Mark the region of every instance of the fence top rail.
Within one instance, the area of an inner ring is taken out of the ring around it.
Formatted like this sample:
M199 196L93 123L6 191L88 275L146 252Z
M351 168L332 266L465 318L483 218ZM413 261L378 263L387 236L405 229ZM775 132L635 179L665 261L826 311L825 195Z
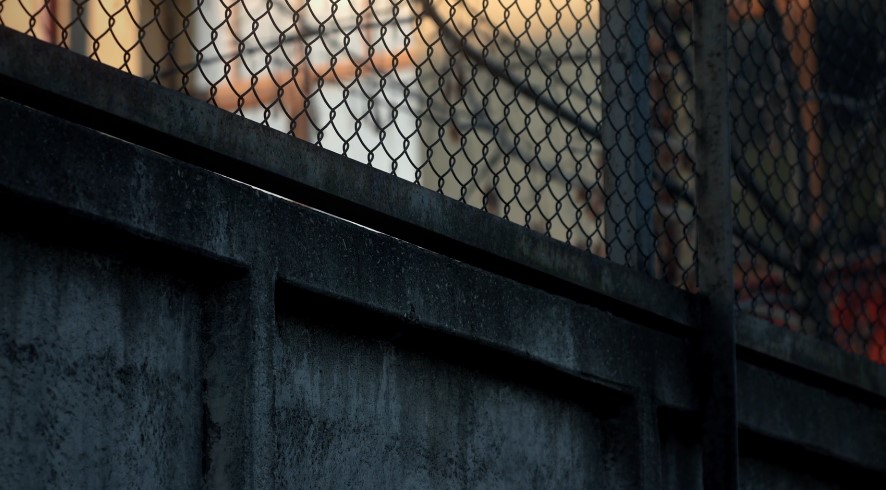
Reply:
M848 355L828 344L809 336L799 335L782 328L775 328L772 324L765 320L744 312L736 312L735 322L737 355L739 359L750 361L776 362L785 365L790 365L796 370L826 383L831 386L837 385L874 400L878 406L886 406L886 369L860 357Z

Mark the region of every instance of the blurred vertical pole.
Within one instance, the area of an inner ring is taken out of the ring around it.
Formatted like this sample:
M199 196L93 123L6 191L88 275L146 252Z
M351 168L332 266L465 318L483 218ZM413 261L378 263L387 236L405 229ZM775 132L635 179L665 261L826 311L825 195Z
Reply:
M648 22L648 0L602 0L600 14L600 47L602 60L601 81L604 114L601 135L606 158L604 180L606 197L605 230L608 259L654 276L655 257L653 243L652 210L653 206L652 177L653 152L649 134L651 104L648 86L650 59L647 42Z
M45 41L51 44L58 44L60 33L58 32L57 21L55 20L58 15L58 9L56 4L56 0L46 0L45 7L45 11L43 15Z
M727 58L727 2L706 2L692 2L696 98L695 117L697 192L698 268L701 303L699 323L702 330L701 351L703 481L705 490L733 490L738 488L737 394L734 315L734 297L732 274L734 254L732 239L733 206L731 196L731 167L729 145Z
M84 2L74 2L70 3L70 23L67 29L68 35L68 48L80 54L86 55L88 47L92 44L89 41L89 33L86 27L89 24L88 11Z

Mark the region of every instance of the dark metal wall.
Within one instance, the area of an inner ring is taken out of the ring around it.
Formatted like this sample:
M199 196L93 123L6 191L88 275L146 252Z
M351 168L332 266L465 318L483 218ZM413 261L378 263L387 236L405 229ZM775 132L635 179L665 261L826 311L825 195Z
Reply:
M700 301L691 295L422 189L179 95L0 28L0 276L0 406L7 417L0 427L0 487L136 486L283 487L513 487L690 488L712 487L710 457L729 464L729 452L717 453L701 414L735 412L739 437L738 480L726 473L714 475L744 488L844 488L886 479L886 375L882 368L805 337L741 316L725 347L736 355L736 398L711 396L711 354L703 329L714 328Z

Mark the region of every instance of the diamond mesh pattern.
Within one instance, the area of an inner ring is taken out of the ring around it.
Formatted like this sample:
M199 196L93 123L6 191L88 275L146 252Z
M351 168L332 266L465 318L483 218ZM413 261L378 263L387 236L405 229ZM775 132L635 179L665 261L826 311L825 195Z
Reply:
M883 245L886 241L883 212L886 207L886 143L883 122L886 71L886 22L879 2L866 0L838 0L832 1L780 0L762 2L732 0L730 7L730 55L732 151L735 174L734 196L737 223L735 281L738 307L793 330L836 342L842 349L886 364L886 303L884 297Z
M0 0L0 23L311 142L572 245L691 290L695 290L695 258L691 39L689 2L650 0Z

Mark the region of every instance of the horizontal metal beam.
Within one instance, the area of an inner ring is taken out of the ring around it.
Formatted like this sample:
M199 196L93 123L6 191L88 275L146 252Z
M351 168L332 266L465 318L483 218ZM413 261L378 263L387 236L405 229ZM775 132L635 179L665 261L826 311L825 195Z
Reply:
M0 205L28 211L0 216L0 229L7 230L15 220L71 242L86 240L124 244L110 247L116 253L127 253L140 247L157 257L188 254L190 263L201 257L216 264L208 269L235 268L242 271L271 269L287 304L297 307L309 296L311 304L325 297L328 305L382 317L380 321L356 321L352 328L369 333L392 325L398 336L426 336L431 333L504 353L511 358L587 386L597 385L629 396L643 390L666 406L696 411L698 403L692 389L692 345L686 339L617 318L603 310L554 295L288 201L212 173L41 112L0 98L0 133L8 137L0 139ZM121 234L135 235L127 240L114 239Z

